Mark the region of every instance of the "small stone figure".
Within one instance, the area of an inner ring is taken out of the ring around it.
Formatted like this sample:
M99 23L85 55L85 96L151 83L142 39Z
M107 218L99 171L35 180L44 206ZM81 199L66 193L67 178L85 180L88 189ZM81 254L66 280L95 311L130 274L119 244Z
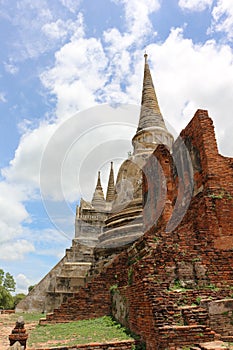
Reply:
M22 316L20 316L16 322L16 324L12 332L9 336L10 346L11 346L17 342L19 342L21 346L21 349L26 349L26 344L28 336L27 332L26 334L26 330L24 327L24 320Z

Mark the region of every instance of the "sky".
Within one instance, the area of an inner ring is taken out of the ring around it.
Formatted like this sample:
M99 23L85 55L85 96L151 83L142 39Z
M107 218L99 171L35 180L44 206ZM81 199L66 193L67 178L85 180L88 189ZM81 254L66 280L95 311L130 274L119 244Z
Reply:
M233 0L36 0L0 0L0 226L0 268L14 276L17 286L17 292L27 293L28 286L36 284L64 255L65 249L71 247L74 234L75 209L81 196L90 201L96 183L97 171L101 170L103 186L105 190L110 161L114 161L115 170L131 149L131 139L135 132L138 121L143 75L144 53L148 53L148 59L160 107L166 123L175 136L186 126L198 108L207 109L214 123L219 151L226 156L233 156L233 98Z

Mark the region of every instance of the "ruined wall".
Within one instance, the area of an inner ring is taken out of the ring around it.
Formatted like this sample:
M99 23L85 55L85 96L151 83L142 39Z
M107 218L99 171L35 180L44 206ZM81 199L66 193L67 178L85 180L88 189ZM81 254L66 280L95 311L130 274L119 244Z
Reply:
M174 146L172 157L165 146L159 146L144 168L144 220L145 234L126 250L118 255L110 264L73 298L59 308L43 322L65 322L70 320L96 317L111 313L145 341L147 350L164 349L173 346L178 346L213 340L215 336L215 331L224 335L223 314L218 319L218 325L212 321L210 308L203 305L203 300L225 303L233 297L233 264L232 247L233 225L233 180L232 159L218 155L212 122L205 111L197 111L194 117L181 134ZM228 335L233 337L233 328L228 322ZM231 317L232 309L227 309L228 315Z
M43 313L50 310L45 303L48 289L50 285L53 280L60 272L64 263L68 260L66 254L53 269L51 269L49 273L42 279L38 285L34 286L34 288L29 292L28 296L19 303L16 308L16 312L39 312Z
M43 348L43 350L92 350L130 350L134 349L136 342L132 340L124 340L126 341L122 341L103 343L96 343L82 344L70 346L62 346L55 347Z
M62 302L66 300L76 292L82 286L84 286L86 280L86 276L91 267L93 258L93 247L87 246L82 244L76 240L74 240L71 248L66 250L66 254L50 271L30 292L16 307L16 312L50 312L61 305Z

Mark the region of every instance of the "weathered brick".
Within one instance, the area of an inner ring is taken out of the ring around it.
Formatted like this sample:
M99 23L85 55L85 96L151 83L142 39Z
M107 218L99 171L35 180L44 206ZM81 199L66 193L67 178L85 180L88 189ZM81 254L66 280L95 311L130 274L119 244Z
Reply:
M233 276L233 159L224 157L218 153L212 120L208 116L207 111L198 110L193 118L174 144L172 156L164 145L159 146L144 167L144 179L143 183L144 195L144 222L145 234L132 245L121 253L84 287L51 315L47 315L47 322L60 322L97 317L112 314L144 340L148 350L162 349L210 341L216 337L215 331L229 337L233 334L233 327L230 321L233 310L214 318L210 315L207 304L199 305L202 300L224 300L232 296ZM228 324L227 333L224 334L223 323Z

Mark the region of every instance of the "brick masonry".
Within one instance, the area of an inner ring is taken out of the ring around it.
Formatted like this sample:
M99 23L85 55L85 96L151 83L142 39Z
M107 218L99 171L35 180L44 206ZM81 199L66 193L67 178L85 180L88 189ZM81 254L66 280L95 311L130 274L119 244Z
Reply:
M144 197L144 224L145 234L130 247L118 255L88 284L51 314L41 323L66 322L73 320L97 317L112 314L133 332L139 335L146 344L146 349L150 350L172 348L190 344L213 341L216 337L216 333L229 337L233 336L232 316L233 274L233 159L222 156L218 153L213 124L206 111L198 110L193 118L175 142L172 155L164 145L159 145L144 167L143 185ZM218 303L222 303L222 309L217 307ZM223 327L227 323L227 330Z
M60 346L58 347L40 348L40 350L132 350L133 346L134 344L135 346L135 341L131 340L130 340L125 341L112 342L104 343L95 343L85 344L81 344L74 346L64 346L61 348ZM30 350L38 350L36 349L30 348Z

